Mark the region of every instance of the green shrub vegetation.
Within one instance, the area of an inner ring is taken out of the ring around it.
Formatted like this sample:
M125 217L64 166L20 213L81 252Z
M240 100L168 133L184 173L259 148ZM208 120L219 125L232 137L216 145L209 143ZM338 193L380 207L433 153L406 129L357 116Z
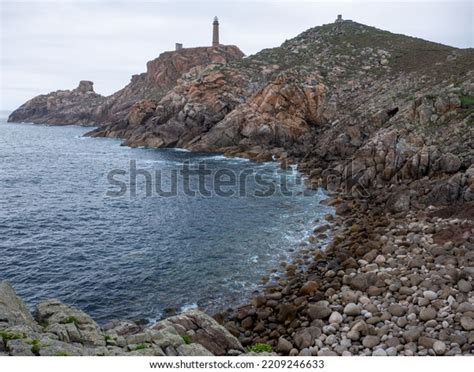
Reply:
M31 348L32 353L36 355L39 355L40 348L39 347L39 340L37 339L33 339L31 342L32 347Z
M461 103L461 107L464 108L469 109L474 108L474 96L460 96Z
M25 337L23 334L19 333L10 332L6 331L8 332L0 332L0 337L5 341L19 339L21 339Z
M250 352L260 353L267 352L272 352L273 350L271 345L266 343L257 343L248 348L249 353Z
M62 323L64 324L71 323L78 324L78 319L76 318L77 317L71 316L69 317L65 319L64 319Z
M148 348L148 346L147 345L142 343L143 344L137 344L135 348L134 347L134 351L140 350Z
M185 344L189 344L191 343L191 339L190 336L186 335L182 336L182 338L185 343Z

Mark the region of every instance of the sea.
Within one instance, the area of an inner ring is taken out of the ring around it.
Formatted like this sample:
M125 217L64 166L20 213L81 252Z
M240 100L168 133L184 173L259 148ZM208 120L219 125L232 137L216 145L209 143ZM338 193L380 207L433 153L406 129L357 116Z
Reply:
M92 129L78 126L52 126L27 123L8 123L4 112L0 120L0 280L9 280L19 295L31 309L42 300L57 298L69 305L80 308L102 324L113 319L129 319L153 322L165 316L192 308L199 308L212 313L244 303L265 285L261 278L268 275L270 283L279 279L279 271L270 275L273 268L280 268L280 262L290 262L295 251L307 245L312 231L332 209L319 203L326 196L323 190L308 190L295 165L283 171L277 162L260 163L213 153L195 153L178 149L153 149L124 147L118 139L84 137L85 132Z

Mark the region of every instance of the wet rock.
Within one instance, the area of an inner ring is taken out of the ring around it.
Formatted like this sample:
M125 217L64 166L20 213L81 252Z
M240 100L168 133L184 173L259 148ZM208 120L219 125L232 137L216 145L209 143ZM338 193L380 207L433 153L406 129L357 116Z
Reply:
M251 329L253 326L253 321L252 317L246 317L246 318L242 320L241 325L244 329Z
M318 291L320 287L318 283L313 281L308 281L301 287L300 291L300 295L311 295Z
M332 312L327 301L320 301L316 303L308 305L307 313L308 315L312 320L317 319L324 319L330 316Z
M257 296L252 299L252 304L257 308L264 306L266 302L266 297L262 295L258 296Z
M283 323L286 321L291 321L295 319L297 312L297 307L291 304L281 304L279 308L278 320Z

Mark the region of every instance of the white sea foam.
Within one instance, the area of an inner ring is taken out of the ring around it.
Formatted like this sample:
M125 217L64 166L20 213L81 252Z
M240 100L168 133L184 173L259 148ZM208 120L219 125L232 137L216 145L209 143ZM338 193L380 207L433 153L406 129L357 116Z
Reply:
M199 308L197 307L199 306L195 303L191 303L193 304L188 304L184 305L180 308L180 312L185 312L191 310Z
M160 149L161 151L178 152L187 152L185 153L191 152L190 150L182 148L167 148L165 149Z

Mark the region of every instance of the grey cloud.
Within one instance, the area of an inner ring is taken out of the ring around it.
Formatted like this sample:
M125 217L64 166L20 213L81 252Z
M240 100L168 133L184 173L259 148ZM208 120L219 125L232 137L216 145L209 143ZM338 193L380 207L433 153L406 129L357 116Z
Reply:
M149 1L83 1L79 2L39 1L18 2L1 0L1 70L0 109L13 109L35 95L59 89L70 89L76 86L80 79L94 80L96 91L102 94L110 94L127 84L131 75L145 71L145 61L155 58L162 52L173 48L175 42L182 42L186 47L209 45L211 40L211 23L214 15L219 15L221 26L221 42L228 44L236 44L247 54L252 54L264 48L273 47L311 27L333 21L339 12L346 18L394 32L406 34L458 47L472 47L472 2L385 2L381 3L363 2L301 2L289 1L281 2L221 1L217 2Z

